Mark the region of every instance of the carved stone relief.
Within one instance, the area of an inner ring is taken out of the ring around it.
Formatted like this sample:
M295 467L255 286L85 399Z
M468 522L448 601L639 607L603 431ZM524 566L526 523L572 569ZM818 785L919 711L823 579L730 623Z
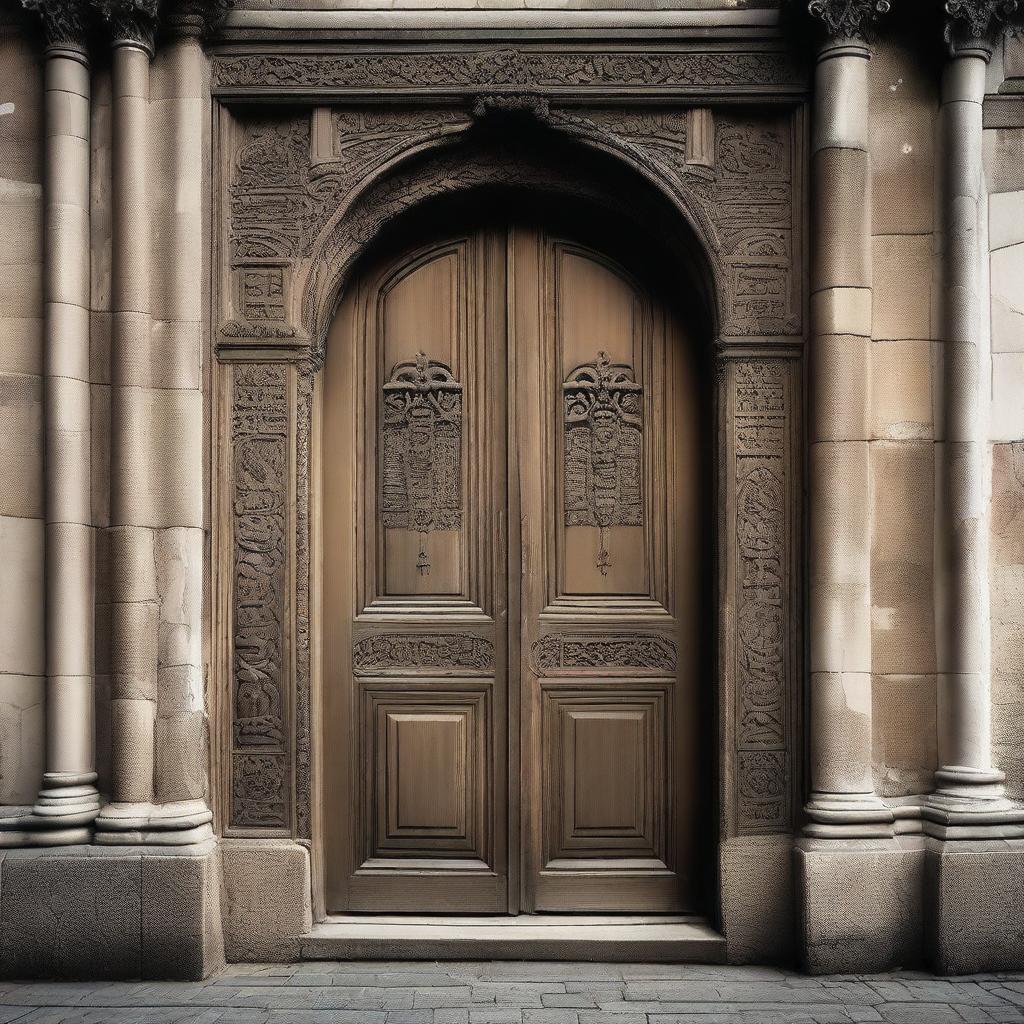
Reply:
M289 439L289 400L285 367L242 364L234 369L231 434L233 458L234 591L232 769L231 825L247 827L287 827L291 783L289 771L288 702L285 637Z
M612 364L605 352L599 352L595 360L572 369L563 385L564 415L564 517L566 526L595 526L601 529L601 547L596 566L606 575L611 564L607 533L611 526L643 526L642 463L642 385L637 383L632 368L624 364Z
M320 110L245 105L226 117L218 329L221 357L251 360L262 347L300 363L298 374L272 360L237 365L232 372L230 504L234 545L230 826L241 829L289 829L310 837L310 457L313 382L337 285L364 247L389 221L427 198L492 183L544 188L600 202L604 194L582 177L567 181L553 156L550 165L505 146L465 154L460 140L474 137L474 103L484 96L483 113L514 107L539 111L534 129L614 155L659 187L699 235L714 274L720 336L741 339L800 335L802 299L797 260L799 220L793 116L789 107L707 106L707 96L736 88L749 98L761 89L800 95L806 72L778 53L575 53L489 48L452 54L363 52L331 55L222 55L214 57L214 86L222 95L349 96L349 106ZM735 567L734 721L736 829L748 833L782 831L791 825L793 623L785 577L790 557L790 379L784 362L749 359L735 367L735 450L721 453L735 473L736 521L727 551ZM550 634L531 651L540 674L630 670L670 674L676 669L672 639L656 634ZM491 641L467 634L424 637L396 633L358 639L352 652L356 672L401 672L405 658L454 672L486 671L494 662ZM391 461L405 481L388 491L392 521L438 529L459 521L460 502L425 500L418 488L439 456L460 488L459 453L450 447L451 419L432 411L431 441ZM458 92L460 105L408 105L376 103L376 93L392 89L429 96ZM659 105L584 105L587 89L595 96L658 91ZM612 504L585 487L577 513L597 523ZM618 501L609 515L624 525L643 515L638 474L635 500ZM630 212L653 226L666 208L638 194ZM690 145L693 104L702 107L702 146ZM617 445L608 465L630 460L620 444L624 420L616 419ZM294 545L289 543L290 472L294 471Z
M493 643L487 638L471 634L382 633L360 638L353 646L353 670L357 675L383 673L405 670L425 671L430 669L449 670L470 670L474 672L488 672L493 670L494 652Z
M676 667L676 649L674 641L670 637L654 634L550 633L533 645L532 655L535 668L540 676L573 669L601 670L640 669L674 674Z
M789 523L786 479L789 405L788 372L783 362L740 362L735 366L736 582L735 728L738 829L742 832L780 831L790 826L790 808L788 667L788 593Z
M427 534L435 530L460 530L462 525L461 462L462 434L462 387L446 364L431 360L421 351L413 362L397 363L383 389L382 412L380 517L385 528L415 531L421 535L417 568L421 575L429 575L430 563L427 551Z

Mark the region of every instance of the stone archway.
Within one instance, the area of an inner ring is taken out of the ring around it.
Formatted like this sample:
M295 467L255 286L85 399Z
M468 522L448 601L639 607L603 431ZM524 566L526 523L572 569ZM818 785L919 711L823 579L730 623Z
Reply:
M477 119L454 108L266 108L222 109L220 168L227 202L221 219L217 300L221 448L216 469L224 514L218 531L215 570L224 607L233 607L221 670L229 700L222 732L226 755L222 815L229 835L314 838L315 648L311 616L313 471L311 462L315 376L337 294L361 250L398 214L433 196L502 183L587 195L588 186L563 154L606 162L629 186L631 211L657 225L712 300L717 419L719 816L724 844L719 868L731 874L725 845L742 837L788 835L799 798L800 622L799 547L801 284L797 114L790 108L663 109L575 106ZM493 128L525 121L530 128L509 138ZM509 158L524 137L531 143Z

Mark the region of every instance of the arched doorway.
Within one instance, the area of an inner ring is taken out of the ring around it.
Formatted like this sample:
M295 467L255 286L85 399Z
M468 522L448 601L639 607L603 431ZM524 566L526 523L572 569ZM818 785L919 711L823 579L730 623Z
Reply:
M713 731L710 421L700 310L654 249L609 215L492 192L485 203L437 206L398 221L350 277L329 335L321 392L324 875L326 912L706 911L699 900L714 784L702 743Z

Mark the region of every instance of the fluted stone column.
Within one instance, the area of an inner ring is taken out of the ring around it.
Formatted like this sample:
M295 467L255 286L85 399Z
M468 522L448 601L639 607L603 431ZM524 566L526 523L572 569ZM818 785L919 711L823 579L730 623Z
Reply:
M816 66L811 155L812 199L811 305L813 338L810 359L810 695L811 791L805 833L817 837L875 837L892 835L892 815L874 793L871 762L871 630L870 433L871 271L867 69L870 55L864 32L873 15L889 5L872 0L855 3L814 0L809 10L823 20L827 35Z
M42 787L31 815L0 820L0 845L55 845L88 842L99 805L94 758L94 535L91 518L89 340L90 246L89 221L90 125L90 72L86 48L87 6L84 0L27 0L25 6L41 13L47 38L44 73L44 319L45 529L46 595L45 639L46 661L46 756Z
M162 195L190 194L202 170L202 147L194 132L182 134L172 168L160 167L159 185L149 156L155 149L165 156L152 136L150 81L157 0L106 0L106 13L113 32L112 277L112 342L110 547L112 800L96 820L98 844L192 844L211 837L211 814L203 798L172 784L169 801L166 785L157 786L157 736L190 738L206 768L203 729L185 734L173 713L160 718L160 679L174 658L165 655L191 647L175 640L182 632L198 641L201 634L201 596L192 602L188 622L165 622L161 617L170 598L171 576L182 576L189 595L202 595L202 402L198 379L192 389L182 385L178 362L187 358L188 330L154 329L153 292L168 293L162 273L172 276L170 291L193 305L201 298L201 236L191 237L159 269L154 260L151 220ZM202 687L193 680L173 709L202 709ZM200 215L193 195L182 219L173 221L170 232L191 231ZM182 746L161 761L177 767L195 761L196 751ZM182 47L180 77L194 76L188 47Z
M942 372L938 382L940 434L936 444L936 612L939 769L936 774L936 791L925 808L928 830L945 838L1024 834L1024 811L1002 798L1003 773L992 762L988 545L988 412L991 374L986 224L987 212L982 156L982 111L987 66L1010 6L993 0L950 0L946 35L951 54L943 73L941 105L942 157Z

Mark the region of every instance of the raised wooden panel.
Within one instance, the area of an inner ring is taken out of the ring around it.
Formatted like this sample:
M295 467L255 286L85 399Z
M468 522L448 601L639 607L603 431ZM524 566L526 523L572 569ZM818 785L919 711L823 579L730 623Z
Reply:
M669 809L666 802L667 732L665 691L623 693L614 682L588 691L544 688L544 748L546 752L544 788L548 796L544 825L548 861L572 857L632 856L664 859L665 820Z
M437 689L420 691L368 689L365 694L366 719L363 728L367 741L367 820L374 823L374 837L367 850L367 857L469 855L484 861L486 854L486 807L491 797L491 775L487 762L487 739L490 733L488 690L447 692Z

